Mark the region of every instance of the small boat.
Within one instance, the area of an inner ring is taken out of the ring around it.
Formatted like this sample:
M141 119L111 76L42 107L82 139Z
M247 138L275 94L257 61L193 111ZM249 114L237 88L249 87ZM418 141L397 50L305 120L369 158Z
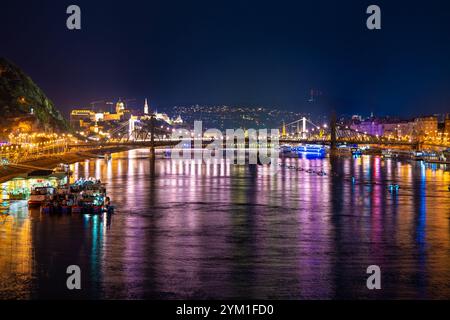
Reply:
M393 157L393 155L391 151L392 150L383 150L382 153L382 158L388 159Z
M31 194L28 201L28 206L31 207L41 206L48 198L52 197L55 191L56 190L52 187L35 187L31 192Z
M362 154L362 150L360 148L354 147L355 148L351 148L351 152L353 156L361 156Z

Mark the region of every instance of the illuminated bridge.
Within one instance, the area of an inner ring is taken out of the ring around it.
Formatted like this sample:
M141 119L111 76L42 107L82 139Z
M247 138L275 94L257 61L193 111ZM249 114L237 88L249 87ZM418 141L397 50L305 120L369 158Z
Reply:
M80 136L76 137L63 134L51 141L36 143L27 143L21 144L20 141L10 146L1 146L0 151L0 169L3 168L21 165L25 163L31 168L33 161L52 158L59 158L68 153L85 153L96 152L101 149L105 152L114 152L122 147L126 149L149 148L154 152L155 148L176 146L181 140L180 135L182 129L175 129L165 125L155 125L155 121L151 119L150 121L141 121L131 120L123 122L114 129L105 134L103 139ZM450 146L438 141L424 143L410 140L392 139L371 135L365 132L360 132L339 124L332 120L329 124L317 125L305 118L280 126L278 132L278 141L279 145L287 144L293 146L303 144L329 145L332 151L340 145L362 144L380 148L392 148L420 150L433 148L438 149L446 149ZM202 148L211 143L214 139L210 137L205 137L203 133L196 133L188 131L191 139L191 145L195 148L195 143L201 141ZM233 141L235 146L240 148L244 146L251 148L257 147L258 143L253 138L250 142L248 138L243 141ZM224 149L230 143L230 138L222 137ZM271 144L269 133L268 148Z
M296 121L282 125L278 138L280 144L296 144L300 143L319 144L335 146L341 144L347 144L392 145L418 147L418 142L407 140L391 139L372 135L331 122L331 124L316 125L310 120L305 117ZM105 145L154 146L169 146L177 144L181 139L172 135L181 133L180 129L152 125L151 122L142 122L133 120L129 120L120 124L117 128L110 132L109 139L102 141L86 141L86 145L90 145L94 144ZM191 135L192 139L201 139L205 144L213 140L210 138L205 138L201 136L196 137L192 131Z

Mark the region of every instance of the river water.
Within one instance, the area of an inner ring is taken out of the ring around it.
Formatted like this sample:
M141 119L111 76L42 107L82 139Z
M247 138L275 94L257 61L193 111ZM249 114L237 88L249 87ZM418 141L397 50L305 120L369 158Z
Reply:
M172 159L158 159L152 163L147 150L137 150L113 155L113 160L92 160L73 164L74 178L94 176L105 182L116 211L113 216L61 215L42 215L37 211L29 211L25 202L3 203L9 210L10 215L0 214L0 298L184 299L228 298L282 299L380 299L450 299L450 172L438 167L427 167L420 162L401 162L374 157L326 159L280 159L286 165L325 171L328 175L323 176L283 166L274 176L265 166L234 166L225 161L211 164L182 164ZM66 286L66 267L77 264L81 269L82 289L70 291ZM381 290L368 290L366 286L366 268L377 264L381 270ZM402 187L397 194L389 193L388 185L395 183Z

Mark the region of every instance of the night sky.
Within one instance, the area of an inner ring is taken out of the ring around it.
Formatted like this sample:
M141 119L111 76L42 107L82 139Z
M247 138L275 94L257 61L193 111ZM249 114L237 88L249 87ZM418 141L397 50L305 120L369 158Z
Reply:
M176 105L215 104L276 107L301 112L307 111L326 112L329 107L342 113L410 115L450 112L450 1L373 0L249 1L194 1L92 1L2 1L0 13L0 54L23 68L64 112L76 106L88 106L91 101L123 97L140 99L149 98L152 106L167 109ZM82 12L82 31L71 31L66 28L66 7L71 4L80 5ZM370 31L366 28L366 7L377 3L382 9L382 30ZM311 88L322 91L322 108L312 109L308 101Z

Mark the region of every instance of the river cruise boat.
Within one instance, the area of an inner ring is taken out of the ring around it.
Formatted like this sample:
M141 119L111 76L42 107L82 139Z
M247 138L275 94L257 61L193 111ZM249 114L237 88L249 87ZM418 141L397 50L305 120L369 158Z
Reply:
M424 156L422 151L413 151L411 155L411 159L417 161L422 161L424 160L423 156Z
M326 155L326 151L324 146L320 145L317 145L310 144L306 145L303 145L295 147L292 148L292 151L297 153L300 157L308 158L309 159L319 158L324 158Z
M426 163L437 164L450 164L450 157L446 156L446 153L444 152L430 152L428 153L424 153L424 154L423 158Z

